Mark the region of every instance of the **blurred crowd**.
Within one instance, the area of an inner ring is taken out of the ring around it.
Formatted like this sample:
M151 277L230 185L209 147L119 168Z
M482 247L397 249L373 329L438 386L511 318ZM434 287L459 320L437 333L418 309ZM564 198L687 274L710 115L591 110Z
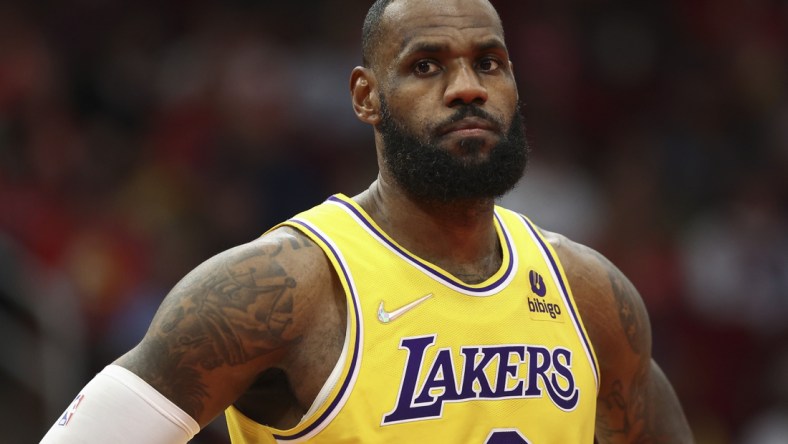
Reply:
M299 2L236 0L221 2L85 0L60 1L0 2L0 388L0 443L36 442L93 374L139 341L162 297L186 272L215 253L254 238L278 222L337 193L356 194L376 177L372 130L355 120L350 104L348 74L360 61L360 26L370 2L358 0ZM497 0L518 82L532 152L527 177L501 202L526 213L545 229L561 232L604 253L627 274L640 291L651 314L655 357L673 382L700 444L767 444L788 442L788 3L778 0L682 0L630 2L619 0ZM226 443L220 419L192 442L206 444Z

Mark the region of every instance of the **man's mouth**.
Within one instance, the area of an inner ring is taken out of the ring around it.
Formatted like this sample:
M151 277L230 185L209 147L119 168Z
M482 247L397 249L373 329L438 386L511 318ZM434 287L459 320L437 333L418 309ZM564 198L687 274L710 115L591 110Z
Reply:
M477 137L482 136L491 132L496 132L498 128L496 125L488 120L478 117L468 117L463 119L441 127L439 132L440 136L455 135L462 137Z

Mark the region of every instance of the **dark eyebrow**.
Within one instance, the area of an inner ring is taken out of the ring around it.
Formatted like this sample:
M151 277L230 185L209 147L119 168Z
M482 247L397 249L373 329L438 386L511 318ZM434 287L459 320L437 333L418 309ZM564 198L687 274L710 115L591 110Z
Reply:
M426 53L436 53L443 52L448 50L448 45L444 43L439 43L423 41L422 42L418 42L411 45L407 43L404 44L402 49L401 54Z
M441 43L426 41L421 41L411 44L409 39L403 42L400 56L403 57L413 54L432 54L449 51L449 45L445 43ZM476 52L484 52L492 50L498 50L508 54L505 44L499 38L491 38L478 43L475 47Z
M493 50L499 50L505 52L503 53L508 53L506 46L502 41L496 38L492 38L482 42L481 44L477 45L477 51L482 52Z

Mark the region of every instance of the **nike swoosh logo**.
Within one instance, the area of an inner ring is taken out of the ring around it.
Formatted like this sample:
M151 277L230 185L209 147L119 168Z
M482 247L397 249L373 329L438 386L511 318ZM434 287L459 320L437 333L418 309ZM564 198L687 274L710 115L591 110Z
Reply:
M385 324L390 322L398 318L407 312L413 309L427 300L434 296L430 293L402 307L397 309L390 312L386 311L384 307L384 301L381 301L377 313L379 321Z

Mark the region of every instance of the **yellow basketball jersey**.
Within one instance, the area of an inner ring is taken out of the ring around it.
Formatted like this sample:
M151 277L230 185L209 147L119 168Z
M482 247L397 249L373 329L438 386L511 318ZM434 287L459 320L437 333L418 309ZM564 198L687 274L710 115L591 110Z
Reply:
M555 252L527 218L497 206L495 210L495 224L503 252L503 265L493 276L480 284L467 284L434 265L410 253L386 235L356 203L342 195L337 195L283 224L300 230L320 245L330 259L342 283L348 300L348 325L344 351L318 399L299 425L289 430L278 430L256 423L231 406L226 413L232 443L450 443L490 444L593 443L598 371L596 359Z

